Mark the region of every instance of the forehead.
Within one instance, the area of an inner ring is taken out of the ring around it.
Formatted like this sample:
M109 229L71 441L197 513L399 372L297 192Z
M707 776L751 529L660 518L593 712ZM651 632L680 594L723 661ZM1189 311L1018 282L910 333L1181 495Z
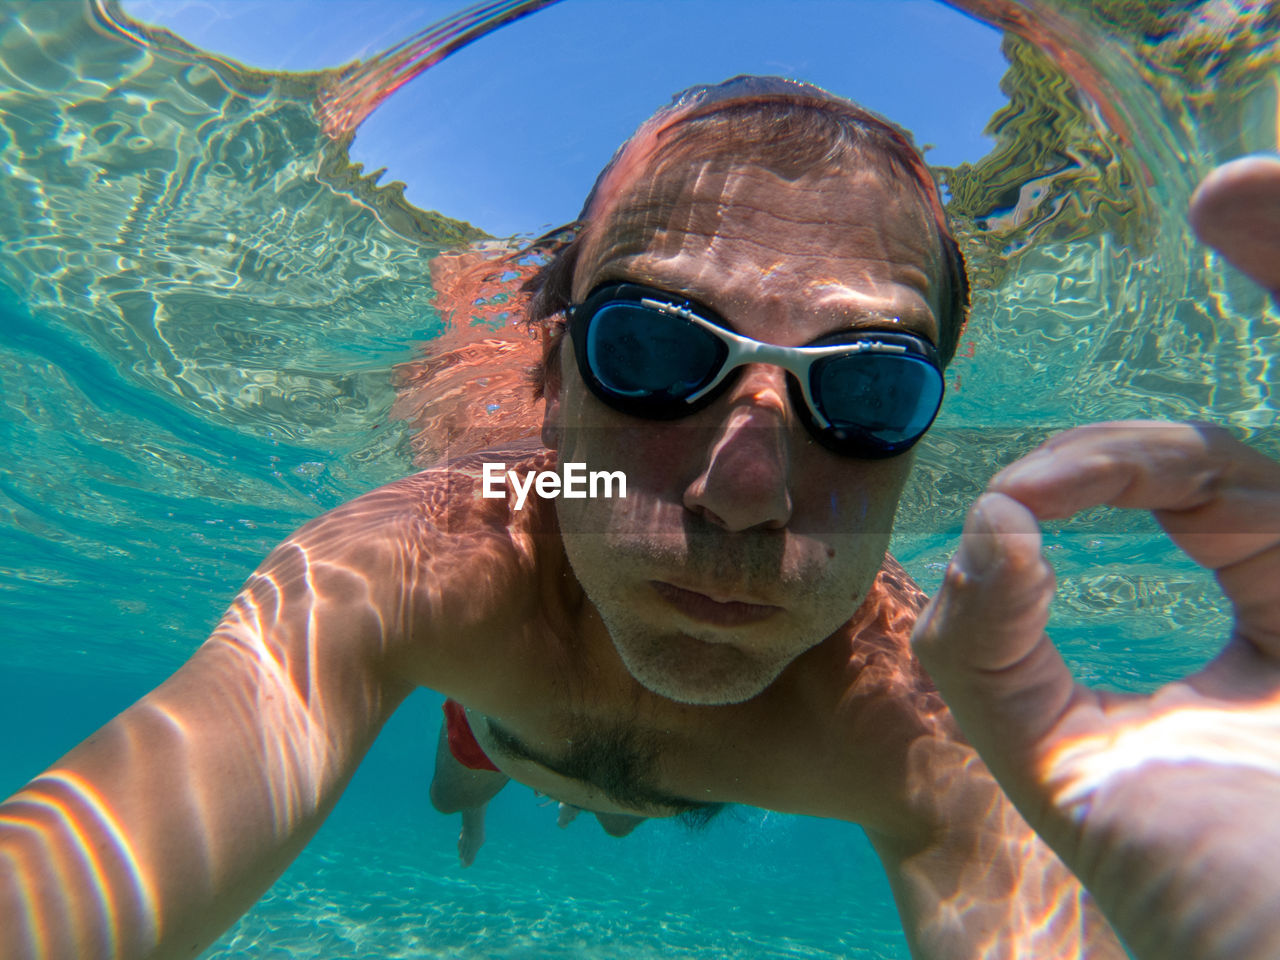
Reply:
M843 169L828 168L788 178L762 165L722 157L665 166L655 171L630 170L630 177L617 179L592 207L572 291L577 302L599 283L620 279L640 281L695 297L731 317L737 309L769 302L803 302L810 311L829 303L833 312L854 315L889 313L936 339L942 271L940 244L927 203L916 185L872 162Z

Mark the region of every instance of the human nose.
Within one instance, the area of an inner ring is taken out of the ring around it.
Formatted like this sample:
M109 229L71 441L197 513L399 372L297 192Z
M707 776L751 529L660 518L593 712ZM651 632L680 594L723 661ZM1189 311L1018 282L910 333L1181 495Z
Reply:
M708 441L700 471L685 490L684 507L731 532L756 528L777 529L785 526L792 514L790 442L788 432L790 417L784 371L774 367L748 367L732 391L709 408L722 416Z

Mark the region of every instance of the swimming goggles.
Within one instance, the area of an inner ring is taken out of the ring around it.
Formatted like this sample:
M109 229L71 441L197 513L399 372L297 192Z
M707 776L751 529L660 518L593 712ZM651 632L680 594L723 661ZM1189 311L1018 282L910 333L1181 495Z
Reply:
M743 365L762 363L785 368L793 404L816 440L836 453L864 459L880 459L903 453L918 441L935 419L942 400L944 380L936 348L920 336L901 332L845 330L823 336L805 347L784 347L757 341L732 332L714 311L680 297L640 285L623 283L600 286L568 311L569 329L580 374L597 398L617 411L641 418L667 420L687 416L709 405L732 384L732 375Z

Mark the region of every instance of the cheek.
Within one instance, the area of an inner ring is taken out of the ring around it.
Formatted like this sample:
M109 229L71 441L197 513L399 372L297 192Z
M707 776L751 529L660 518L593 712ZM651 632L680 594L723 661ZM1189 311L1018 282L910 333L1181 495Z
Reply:
M573 408L566 420L560 448L560 463L583 463L587 471L621 472L626 477L626 498L557 499L557 509L562 531L574 535L592 535L597 544L679 529L678 515L682 509L681 456L688 442L672 424L624 417L589 396Z
M647 421L637 425L636 421L628 420L627 424L617 429L616 436L619 458L626 463L626 472L638 489L679 500L688 479L690 453L699 449L699 439L690 435L691 431L685 426L663 422Z
M578 409L578 416L571 418L561 446L561 462L584 462L589 470L621 471L626 475L628 490L638 493L664 496L683 489L682 479L685 461L694 441L683 426L657 421L638 420L618 414L590 398L589 407Z
M911 454L882 461L855 461L839 459L824 451L820 455L822 459L811 474L816 480L806 485L807 491L796 490L797 513L792 526L818 535L827 534L844 541L846 536L890 535L899 500L911 470Z

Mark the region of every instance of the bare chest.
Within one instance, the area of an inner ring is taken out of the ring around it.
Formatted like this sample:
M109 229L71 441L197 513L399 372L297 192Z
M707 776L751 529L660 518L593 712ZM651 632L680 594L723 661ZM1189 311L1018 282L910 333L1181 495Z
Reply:
M870 796L890 789L901 749L858 727L864 712L847 710L835 693L824 698L790 696L786 688L769 691L755 701L732 706L694 707L669 702L639 689L615 689L584 700L560 695L555 684L544 683L541 690L525 690L507 702L537 704L528 710L469 711L468 719L477 743L500 770L513 779L555 799L591 811L654 817L700 814L724 804L746 804L784 812L811 814L860 821Z
M470 728L480 748L504 774L553 798L592 811L654 817L697 811L706 805L739 804L861 822L892 815L907 795L908 767L940 730L928 712L938 706L911 660L905 636L911 617L898 626L882 616L825 641L794 660L765 692L743 703L715 706L680 704L645 689L627 671L598 619L568 611L554 618L544 610L485 633L468 657L471 668L454 696L467 707Z

